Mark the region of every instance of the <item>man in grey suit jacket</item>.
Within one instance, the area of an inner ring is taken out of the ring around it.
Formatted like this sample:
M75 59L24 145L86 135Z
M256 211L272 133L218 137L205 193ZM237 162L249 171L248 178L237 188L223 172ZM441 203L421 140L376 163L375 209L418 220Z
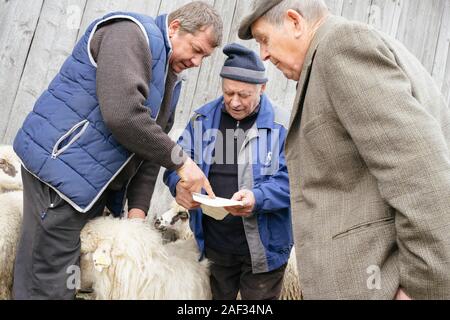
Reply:
M293 110L286 147L299 274L304 297L310 299L450 299L450 112L440 92L430 76L417 59L395 40L367 25L353 22L330 15L323 0L256 0L253 13L242 22L239 34L242 39L255 38L260 45L261 57L272 62L290 79L298 81L298 91Z

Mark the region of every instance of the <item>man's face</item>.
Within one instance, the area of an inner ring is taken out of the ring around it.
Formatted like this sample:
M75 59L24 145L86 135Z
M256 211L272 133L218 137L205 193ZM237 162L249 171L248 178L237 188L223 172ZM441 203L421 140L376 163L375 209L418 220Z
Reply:
M169 61L170 67L175 73L179 73L187 69L200 66L203 58L210 56L215 48L211 45L213 37L213 27L211 26L196 32L194 35L186 32L181 31L179 21L175 19L169 26L169 34L172 47L172 54Z
M300 35L298 23L289 18L285 18L283 25L274 25L268 22L263 18L259 18L252 26L252 34L260 46L260 56L264 61L269 60L283 73L285 77L292 80L299 81L301 72L306 54L308 48ZM301 23L304 23L303 18Z
M261 96L265 89L265 85L252 84L228 79L223 79L223 92L226 111L236 120L240 121L246 118L253 113L258 106L259 105Z

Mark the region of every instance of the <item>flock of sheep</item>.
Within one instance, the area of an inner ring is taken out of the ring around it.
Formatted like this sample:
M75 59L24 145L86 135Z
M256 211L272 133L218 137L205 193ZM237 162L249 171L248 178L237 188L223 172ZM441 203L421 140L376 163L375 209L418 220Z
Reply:
M189 214L185 209L174 204L170 210L158 217L148 219L144 221L138 220L116 219L106 216L90 221L81 232L81 256L80 260L81 278L78 283L80 290L93 290L94 299L105 300L207 300L212 298L209 282L209 262L205 260L198 262L199 252L189 225ZM0 146L0 299L11 299L14 260L21 227L23 194L19 160L10 146ZM286 270L281 300L297 300L301 298L294 251Z

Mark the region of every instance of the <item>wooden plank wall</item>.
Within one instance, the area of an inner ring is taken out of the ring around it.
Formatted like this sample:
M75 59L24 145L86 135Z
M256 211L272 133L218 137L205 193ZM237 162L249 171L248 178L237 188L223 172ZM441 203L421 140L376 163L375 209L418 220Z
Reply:
M18 129L40 94L48 85L90 22L108 12L117 10L142 12L153 16L163 13L167 13L191 0L0 0L0 143L11 143ZM325 0L333 13L352 19L368 23L388 33L402 42L417 56L431 74L450 105L450 0ZM184 85L174 128L170 135L175 139L184 127L194 109L215 98L220 94L220 79L218 75L225 57L221 50L217 50L200 68L188 71L188 79ZM250 11L251 1L245 0L206 0L221 12L224 22L224 43L239 42L257 50L256 42L241 41L236 37L240 20ZM283 75L272 66L268 64L268 73L269 77L268 94L276 104L290 110L295 92L295 83L284 79ZM169 196L167 190L159 184L155 193L158 199L152 206L152 211L159 213L168 206Z

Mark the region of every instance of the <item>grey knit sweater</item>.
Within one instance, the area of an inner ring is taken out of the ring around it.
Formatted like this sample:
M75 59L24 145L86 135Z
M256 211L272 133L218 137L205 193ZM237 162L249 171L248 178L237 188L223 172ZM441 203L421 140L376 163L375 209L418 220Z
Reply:
M175 170L181 167L171 160L172 150L186 159L180 147L170 139L167 134L172 128L174 116L170 114L170 101L178 76L169 70L166 83L165 94L159 115L156 122L151 119L149 111L144 105L149 93L149 84L151 77L151 53L144 34L135 23L127 20L114 20L103 25L94 34L91 44L91 52L98 66L97 73L97 96L99 100L101 112L106 125L117 141L130 151L136 154L134 158L124 169L108 188L112 190L121 190L131 178L127 191L128 209L136 208L148 211L156 180L161 166L171 170Z

